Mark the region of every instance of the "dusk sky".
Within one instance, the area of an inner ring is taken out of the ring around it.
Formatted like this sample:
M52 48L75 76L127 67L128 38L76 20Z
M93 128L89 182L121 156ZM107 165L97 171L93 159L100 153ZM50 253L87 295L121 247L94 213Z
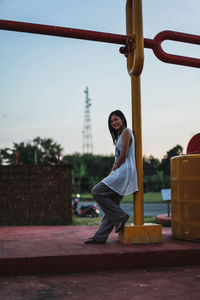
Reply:
M85 87L89 87L89 96L92 101L91 111L92 135L94 154L114 154L114 148L107 125L107 120L111 111L118 109L122 110L128 119L128 127L131 127L131 82L126 67L126 59L119 51L120 45L32 34L14 32L0 30L0 100L1 104L0 117L0 148L11 147L14 142L29 141L38 136L52 139L63 146L65 155L77 152L82 153L82 135L84 116ZM161 62L154 55L152 49L145 49L145 58L144 67L141 78L142 98L143 154L147 156L151 155L160 159L165 155L167 151L178 144L182 145L185 153L188 142L193 136L200 131L200 69L174 65ZM27 22L107 32L121 34L125 34L125 0L23 0L0 0L0 19L4 19ZM170 30L200 35L200 0L143 0L143 30L145 38L154 38L157 33L164 30ZM168 41L162 44L166 52L193 57L200 58L200 46Z

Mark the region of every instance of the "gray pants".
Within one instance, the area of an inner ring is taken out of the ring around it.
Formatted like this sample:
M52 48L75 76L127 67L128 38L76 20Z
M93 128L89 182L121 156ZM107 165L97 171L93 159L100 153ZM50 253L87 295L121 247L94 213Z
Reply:
M93 238L99 241L106 241L114 226L118 226L120 224L121 220L125 218L127 215L120 207L120 201L122 200L123 196L120 195L101 182L100 182L92 188L91 192L95 200L99 205L104 213L105 214L103 218L99 228L95 234L94 234Z

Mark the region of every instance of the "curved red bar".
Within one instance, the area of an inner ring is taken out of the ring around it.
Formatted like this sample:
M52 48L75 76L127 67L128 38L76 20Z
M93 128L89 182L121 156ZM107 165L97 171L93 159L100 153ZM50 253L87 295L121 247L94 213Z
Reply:
M182 33L178 32L170 31L163 31L156 35L154 39L154 43L152 43L152 48L157 58L164 62L174 64L193 67L198 68L200 68L200 59L182 56L165 53L160 44L165 40L170 40L182 42L187 43L196 44L200 45L200 36Z

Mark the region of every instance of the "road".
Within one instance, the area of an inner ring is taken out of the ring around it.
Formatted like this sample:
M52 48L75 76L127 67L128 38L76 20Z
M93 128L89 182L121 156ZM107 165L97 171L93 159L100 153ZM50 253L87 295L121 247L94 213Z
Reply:
M156 216L160 214L167 214L167 203L160 204L160 203L158 204L144 204L144 216ZM133 215L133 204L126 204L122 202L120 206L131 218ZM79 202L78 208L82 207L81 206L81 205L85 205L90 204L95 202ZM101 213L100 216L103 216L103 213L100 208Z

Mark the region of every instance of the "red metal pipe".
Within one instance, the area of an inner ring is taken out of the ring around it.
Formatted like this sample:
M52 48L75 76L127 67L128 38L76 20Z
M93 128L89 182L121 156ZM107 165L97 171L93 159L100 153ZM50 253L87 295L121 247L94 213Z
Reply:
M156 41L153 39L148 39L144 38L144 47L147 48L153 49L155 47Z
M6 20L1 20L0 18L0 29L7 30L22 32L38 34L57 36L63 37L80 39L97 41L102 42L118 44L126 44L126 41L127 37L123 35L99 32L86 30L62 27L45 25L32 23L23 22L19 22Z
M23 32L56 36L88 40L125 45L127 41L127 36L86 30L62 27L45 25L32 23L20 22L5 20L0 20L0 29L7 30ZM188 43L196 44L200 45L200 36L194 35L171 31L163 31L156 35L155 39L144 39L144 47L152 49L157 58L164 62L168 63L200 68L200 59L193 58L176 55L169 54L163 51L161 44L164 40L171 40Z

